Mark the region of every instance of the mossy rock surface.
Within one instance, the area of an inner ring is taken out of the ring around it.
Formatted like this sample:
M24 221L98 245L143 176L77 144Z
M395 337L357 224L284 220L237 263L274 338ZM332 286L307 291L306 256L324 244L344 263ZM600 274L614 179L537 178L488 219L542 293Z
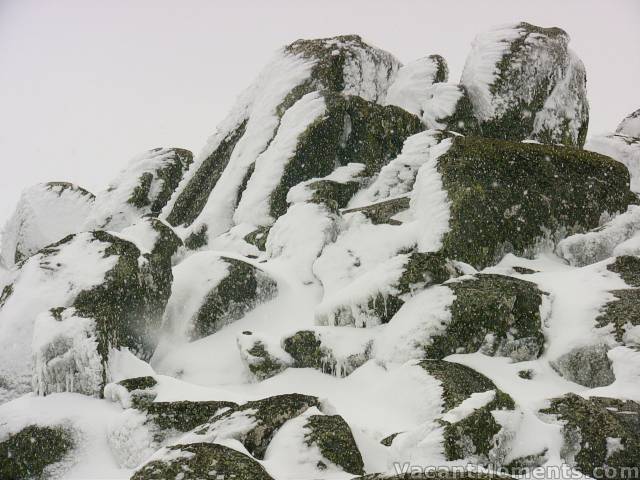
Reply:
M191 335L192 340L205 337L214 333L225 325L241 318L258 305L270 300L276 296L278 291L277 282L264 272L251 264L234 258L226 257L220 257L222 261L228 264L228 275L210 291L194 318L193 329Z
M549 363L553 369L564 378L575 383L591 388L603 387L611 384L615 381L615 377L612 366L607 354L609 347L604 344L598 344L574 348L557 359Z
M346 472L356 475L364 474L364 464L359 450L349 426L341 416L337 415L310 415L304 428L309 431L305 435L305 442L308 446L315 445L319 448L322 454L326 459L339 466Z
M636 287L640 287L640 257L628 255L616 257L614 262L608 265L607 264L607 269L618 274L629 286Z
M258 459L262 459L271 440L275 434L285 422L298 416L311 407L320 407L320 403L316 397L294 393L274 396L255 401L251 401L228 410L211 419L209 424L205 425L195 433L206 434L215 434L220 429L224 429L232 426L239 416L245 416L254 422L251 428L234 437L241 441L250 453Z
M160 320L171 291L172 274L171 269L171 256L182 242L173 232L159 221L153 225L161 236L152 252L141 255L135 244L103 231L92 232L93 239L110 244L105 250L105 256L118 256L117 264L106 274L104 282L91 289L83 291L77 296L72 306L76 309L79 315L95 319L98 339L98 350L105 363L111 347L126 347L142 359L147 360L151 357L156 345L155 335L160 325ZM65 242L43 249L45 256L63 246Z
M513 142L475 137L455 137L450 149L438 159L438 169L450 203L450 229L443 239L443 251L449 257L466 262L479 269L492 265L506 253L513 253L518 256L531 256L542 240L555 241L561 235L584 232L598 226L603 213L611 214L626 211L628 205L636 200L629 189L629 173L624 165L600 154L568 147Z
M609 292L614 295L615 299L604 306L600 314L596 319L596 323L598 327L607 328L612 328L612 332L617 342L623 342L626 329L629 324L633 326L640 325L640 288L616 290Z
M173 401L169 402L153 402L147 405L144 409L148 415L148 418L156 424L160 429L167 430L172 429L182 432L186 432L206 423L218 412L223 409L237 407L236 403L224 401Z
M151 461L136 471L130 479L135 480L156 480L177 479L184 480L219 479L250 480L274 480L259 463L250 457L226 446L209 443L193 443L182 445L174 445L166 448L166 458Z
M37 478L42 479L48 478L46 468L65 459L75 445L74 439L70 431L62 427L30 425L11 435L5 440L0 443L0 478L8 480L16 480Z
M432 337L429 344L424 346L427 358L442 358L454 353L473 353L481 349L485 354L508 356L518 361L538 358L543 351L545 338L542 329L542 320L540 314L543 293L534 283L508 276L492 274L478 274L471 277L452 281L446 284L455 294L455 298L450 308L451 319L444 334Z
M586 398L570 393L562 397L552 399L549 408L543 409L540 413L555 415L563 424L565 443L562 453L565 459L573 460L578 470L584 474L596 478L603 478L602 474L598 475L596 468L608 466L618 469L615 478L624 478L622 468L638 467L640 463L640 406L637 402L601 397ZM618 439L621 448L609 449L607 439Z
M241 355L250 372L260 381L271 377L283 371L289 366L287 362L280 358L271 351L269 346L259 336L253 336L253 333L249 331L242 332L243 337L238 337L238 344Z
M244 237L244 240L248 243L257 247L261 251L266 251L266 244L267 240L271 227L258 227L258 228Z
M392 218L393 217L398 214L409 209L410 197L406 196L403 196L388 200L386 200L365 206L346 209L341 212L344 215L357 212L361 213L366 217L374 224L380 224L399 225L403 222Z
M324 365L328 354L322 345L321 339L317 336L315 332L308 330L298 331L298 332L283 339L282 344L283 348L295 361L294 366L298 368L312 368L320 370L324 370Z
M172 226L190 225L198 216L206 204L210 194L228 164L231 155L237 143L245 132L247 120L244 120L228 133L218 146L199 166L184 188L180 192L173 206L166 219Z
M481 463L487 463L491 457L493 451L497 446L495 439L502 429L491 413L494 410L511 410L515 408L515 403L509 395L499 390L492 381L483 375L466 366L441 360L423 360L419 365L435 378L440 381L443 392L443 407L445 412L453 409L461 404L473 394L491 391L495 391L495 398L484 406L475 410L464 418L454 423L442 421L444 441L443 447L447 460L455 460L469 458Z
M133 190L127 202L140 209L148 208L150 214L155 215L159 215L161 211L168 201L182 179L184 174L193 161L193 153L187 150L178 148L172 148L167 150L171 153L170 159L164 162L159 168L152 172L146 172L141 175L139 179L138 184ZM154 182L158 182L160 188L157 192L153 188ZM164 151L167 149L157 148L150 152L159 152Z
M287 208L286 196L290 188L304 181L329 175L337 165L346 165L350 163L362 163L366 165L361 175L368 176L375 174L385 165L399 154L406 138L425 129L418 117L398 107L380 105L356 96L346 96L325 92L323 96L326 106L326 114L314 122L300 136L294 153L286 165L278 185L272 193L270 199L270 213L273 218L277 218L285 213Z
M332 211L346 207L348 203L361 187L361 183L357 181L340 182L327 179L322 179L308 183L306 188L312 192L310 200L311 202L325 205Z

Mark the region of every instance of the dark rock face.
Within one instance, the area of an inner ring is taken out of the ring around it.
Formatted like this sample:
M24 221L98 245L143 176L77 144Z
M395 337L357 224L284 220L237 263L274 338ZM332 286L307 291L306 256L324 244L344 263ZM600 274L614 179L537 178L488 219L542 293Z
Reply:
M629 325L634 326L640 325L640 289L635 289L615 290L611 292L615 297L614 300L606 304L603 309L601 314L596 318L596 323L598 327L603 327L612 328L614 337L619 342L624 343L625 333Z
M503 427L495 419L491 412L495 410L513 410L515 405L511 397L498 389L491 380L468 367L450 362L439 360L425 360L418 364L431 375L440 381L443 391L444 412L450 411L474 394L492 391L496 394L486 405L476 409L469 415L457 421L450 422L446 420L441 420L444 430L444 450L447 460L470 458L479 463L488 463L499 454L493 453L500 448L498 437Z
M616 273L629 285L633 287L640 287L640 258L635 256L625 255L623 256L616 257L613 263L606 266L608 270Z
M258 305L272 299L277 293L277 283L266 273L250 264L233 258L221 257L221 260L228 264L229 268L227 276L209 292L194 319L194 326L191 338L196 339L205 337L217 331L223 326L242 317Z
M609 349L606 345L591 345L574 349L552 362L551 365L559 374L568 380L590 388L594 388L609 385L615 381L615 377L607 353Z
M364 464L359 450L354 439L350 428L343 418L338 415L313 415L309 417L305 427L310 431L305 436L305 441L308 446L317 445L324 457L333 463L343 468L345 472L357 475L364 474Z
M637 468L640 462L640 405L635 402L602 397L592 397L587 399L571 393L552 400L549 408L540 411L544 414L554 415L562 422L565 441L563 457L570 462L574 462L579 471L590 476L599 477L597 467L603 468L607 466L617 468L615 478L624 478L622 469ZM607 439L616 439L617 448Z
M512 277L490 274L479 274L472 277L450 282L446 284L454 293L456 298L450 307L451 319L443 335L432 337L430 344L424 346L426 357L431 358L441 358L454 353L472 353L481 349L485 354L509 356L517 361L536 359L541 354L544 347L544 338L540 313L540 307L544 293L533 283Z
M451 205L450 230L444 237L443 252L449 257L469 263L477 268L483 268L490 265L507 252L526 257L545 238L552 241L558 232L578 233L597 227L602 214L623 212L634 199L629 189L629 174L623 165L599 154L565 147L511 142L473 137L456 137L450 149L438 159L438 168Z
M0 443L0 477L8 480L34 478L39 478L46 473L48 467L61 461L70 453L75 444L72 434L65 428L57 427L29 425Z
M195 443L183 445L176 445L168 447L167 457L149 462L134 473L131 480L164 480L170 478L180 478L184 480L197 480L203 478L233 478L237 480L274 480L258 462L248 456L226 446L208 443Z

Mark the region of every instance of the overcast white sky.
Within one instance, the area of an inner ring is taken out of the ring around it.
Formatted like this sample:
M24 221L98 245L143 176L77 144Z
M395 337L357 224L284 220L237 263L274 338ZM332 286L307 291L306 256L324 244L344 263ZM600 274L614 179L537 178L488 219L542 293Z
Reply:
M158 146L180 146L198 152L241 90L248 85L276 48L297 39L356 33L406 62L434 52L445 56L450 68L450 81L458 81L473 36L495 25L522 20L542 26L558 26L570 32L571 46L586 63L591 114L590 133L612 130L625 115L640 107L640 0L456 0L440 1L238 0L224 1L186 0L0 0L0 227L8 217L22 189L38 181L65 180L76 182L95 192L100 190L134 154Z

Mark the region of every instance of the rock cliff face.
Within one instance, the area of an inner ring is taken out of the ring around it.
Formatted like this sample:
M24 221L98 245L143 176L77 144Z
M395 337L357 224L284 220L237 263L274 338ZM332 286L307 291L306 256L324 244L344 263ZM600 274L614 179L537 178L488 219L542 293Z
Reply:
M59 182L36 185L24 192L2 238L0 288L0 478L87 478L285 480L430 478L429 469L440 468L439 479L500 479L566 464L589 479L610 467L618 479L640 464L640 213L638 205L640 118L636 110L610 135L585 141L589 119L585 70L563 30L518 23L477 36L459 82L450 80L446 59L432 52L406 65L354 35L294 42L278 51L196 157L181 148L158 148L140 155L96 196L75 185Z

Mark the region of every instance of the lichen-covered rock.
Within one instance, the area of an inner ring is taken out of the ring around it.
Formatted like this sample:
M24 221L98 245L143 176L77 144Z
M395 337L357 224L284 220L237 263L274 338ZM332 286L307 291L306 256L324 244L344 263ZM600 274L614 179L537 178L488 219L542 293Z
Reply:
M568 380L590 388L594 388L609 385L615 381L615 377L607 354L609 346L602 344L574 348L549 364L561 375Z
M423 112L421 117L426 127L432 129L443 129L467 135L479 134L478 120L475 116L472 103L466 88L462 85L447 83L436 83L427 89L427 99L424 104Z
M240 441L253 456L259 459L263 459L267 448L276 432L289 420L298 416L311 407L320 407L320 401L315 397L293 393L270 397L255 401L251 401L228 410L212 418L210 422L195 431L196 438L201 438L207 441L217 441L230 438Z
M471 458L480 463L488 463L501 457L500 433L504 429L491 412L495 410L513 410L515 405L510 396L497 389L489 379L465 366L437 360L427 360L419 363L425 370L440 381L442 386L445 415L440 419L444 428L443 437L445 457L449 460ZM473 404L469 411L463 404L466 399ZM480 402L475 401L481 396Z
M604 305L600 314L596 319L597 326L610 331L616 341L624 345L629 345L640 347L638 333L632 333L639 330L640 322L640 289L635 288L631 289L626 289L614 290L610 292L613 296L613 300Z
M340 377L347 376L371 358L372 338L359 332L337 327L317 327L312 330L301 330L282 339L282 347L291 357L293 361L291 366L295 368L311 368Z
M481 349L487 355L509 356L516 361L531 360L539 357L543 350L545 339L542 330L542 321L540 311L544 294L534 283L512 277L490 274L479 274L472 277L465 277L445 284L454 292L455 298L449 309L451 318L445 327L444 332L433 336L424 348L427 358L441 358L454 353L472 353Z
M103 386L108 382L108 366L111 348L125 348L146 361L150 358L157 343L157 329L171 290L171 257L181 243L169 227L155 219L148 219L132 229L143 232L143 241L137 240L140 248L133 243L110 233L99 231L69 237L42 250L38 258L39 268L47 273L47 279L42 286L46 288L52 282L58 282L54 289L66 287L66 281L74 282L75 278L65 279L67 271L74 271L73 263L90 259L81 257L73 258L78 251L98 249L95 253L102 256L83 268L98 268L94 286L84 288L73 296L60 294L47 299L69 307L55 307L39 315L33 328L33 360L34 364L33 387L38 394L45 395L49 393L64 391L80 392L89 395L101 395ZM128 229L128 234L135 239L134 231Z
M586 75L583 63L568 47L569 36L560 28L543 28L522 22L516 25L500 27L476 37L464 68L461 83L468 91L482 136L517 141L529 139L552 144L560 143L571 146L583 146L586 137L589 111L586 93Z
M144 376L142 377L135 377L122 380L116 383L107 384L104 388L104 397L110 401L119 403L124 409L133 408L142 409L154 401L157 395L155 388L157 381L153 376Z
M284 370L294 362L290 357L278 344L263 336L255 334L249 331L245 331L237 337L238 348L243 361L255 378L260 381L273 376Z
M352 213L361 213L375 225L379 224L400 225L403 221L393 218L409 209L410 203L410 196L400 196L389 200L385 200L380 202L363 206L346 209L341 212L345 215Z
M113 231L119 231L134 223L145 215L158 216L178 185L193 159L192 152L177 148L156 148L133 158L128 165L109 185L105 190L96 196L95 205L86 224L86 229L103 229Z
M623 469L636 468L640 463L640 405L635 402L602 397L584 398L570 392L562 397L551 399L549 407L541 410L541 414L552 415L562 424L564 439L564 447L561 453L565 461L586 475L597 477L598 470L608 466L615 470L615 478L625 478Z
M305 436L305 442L308 446L315 445L319 448L323 456L331 462L341 467L344 471L356 475L364 474L364 464L359 450L349 426L341 416L337 415L310 415L307 419L305 427L308 431Z
M623 255L615 258L614 262L607 265L607 270L617 273L629 286L636 287L640 287L640 256Z
M15 210L5 226L1 236L0 264L10 267L34 254L42 248L63 238L70 234L76 233L81 230L93 206L95 196L79 186L65 182L49 182L35 185L23 191Z
M286 123L283 117L293 105L312 92L332 92L358 96L366 103L382 101L393 77L400 66L399 62L389 53L366 44L356 35L297 41L283 48L263 70L256 81L240 98L230 114L219 127L181 185L166 210L167 220L173 225L191 225L197 218L202 217L193 228L194 233L200 231L207 224L210 238L216 236L232 226L234 211L258 165L258 158L266 155L276 141L276 136L290 135L293 130L281 127ZM322 144L333 150L337 147L326 142ZM342 133L344 118L338 127Z
M171 290L171 257L181 242L171 229L158 220L148 219L139 228L145 232L144 242L136 240L139 245L107 232L97 231L73 235L43 249L23 265L14 284L14 289L0 310L3 331L0 339L8 345L3 354L2 374L21 384L23 377L30 376L33 364L33 389L41 394L63 391L78 391L91 395L100 395L107 380L107 367L111 349L125 347L145 361L151 357L157 342L157 329ZM16 385L18 393L26 388Z
M612 256L640 254L640 241L636 237L640 229L640 207L636 205L630 205L625 213L620 214L602 225L590 231L569 236L558 243L556 252L571 264L575 266L584 266L601 261Z
M11 480L39 478L47 478L54 472L50 469L66 458L74 447L76 442L70 430L60 426L49 426L29 425L18 432L10 435L0 442L0 478Z
M209 443L191 443L174 445L167 447L156 454L150 461L135 472L131 478L133 480L164 480L170 478L178 478L182 480L198 480L204 478L232 478L236 480L274 480L259 463L250 457L231 448L222 445Z
M484 465L501 465L509 450L509 439L512 433L508 418L515 414L514 403L510 396L498 389L491 380L470 368L463 365L442 360L423 360L417 364L431 383L425 391L425 402L437 402L440 406L440 413L434 416L432 428L425 429L418 426L414 429L398 433L393 438L393 447L401 451L410 452L415 448L417 454L428 444L437 445L447 461L465 460L470 463Z
M174 270L175 279L164 316L163 323L165 329L191 340L205 337L214 333L224 326L241 318L257 306L274 298L278 291L276 282L266 273L251 263L238 259L203 251L195 253L180 263Z
M566 147L513 142L473 137L455 137L450 148L438 158L438 171L450 205L449 228L442 238L442 249L447 256L466 262L477 268L487 267L506 253L511 252L521 256L529 254L543 241L552 241L560 234L581 233L598 226L603 214L612 215L625 210L635 198L629 189L629 174L623 166L607 157L589 152Z
M460 274L454 264L439 253L412 252L398 255L381 267L387 273L376 278L368 277L355 282L337 294L325 299L316 309L316 324L334 326L340 325L365 326L373 326L388 322L404 303L403 296L432 285L441 283Z

